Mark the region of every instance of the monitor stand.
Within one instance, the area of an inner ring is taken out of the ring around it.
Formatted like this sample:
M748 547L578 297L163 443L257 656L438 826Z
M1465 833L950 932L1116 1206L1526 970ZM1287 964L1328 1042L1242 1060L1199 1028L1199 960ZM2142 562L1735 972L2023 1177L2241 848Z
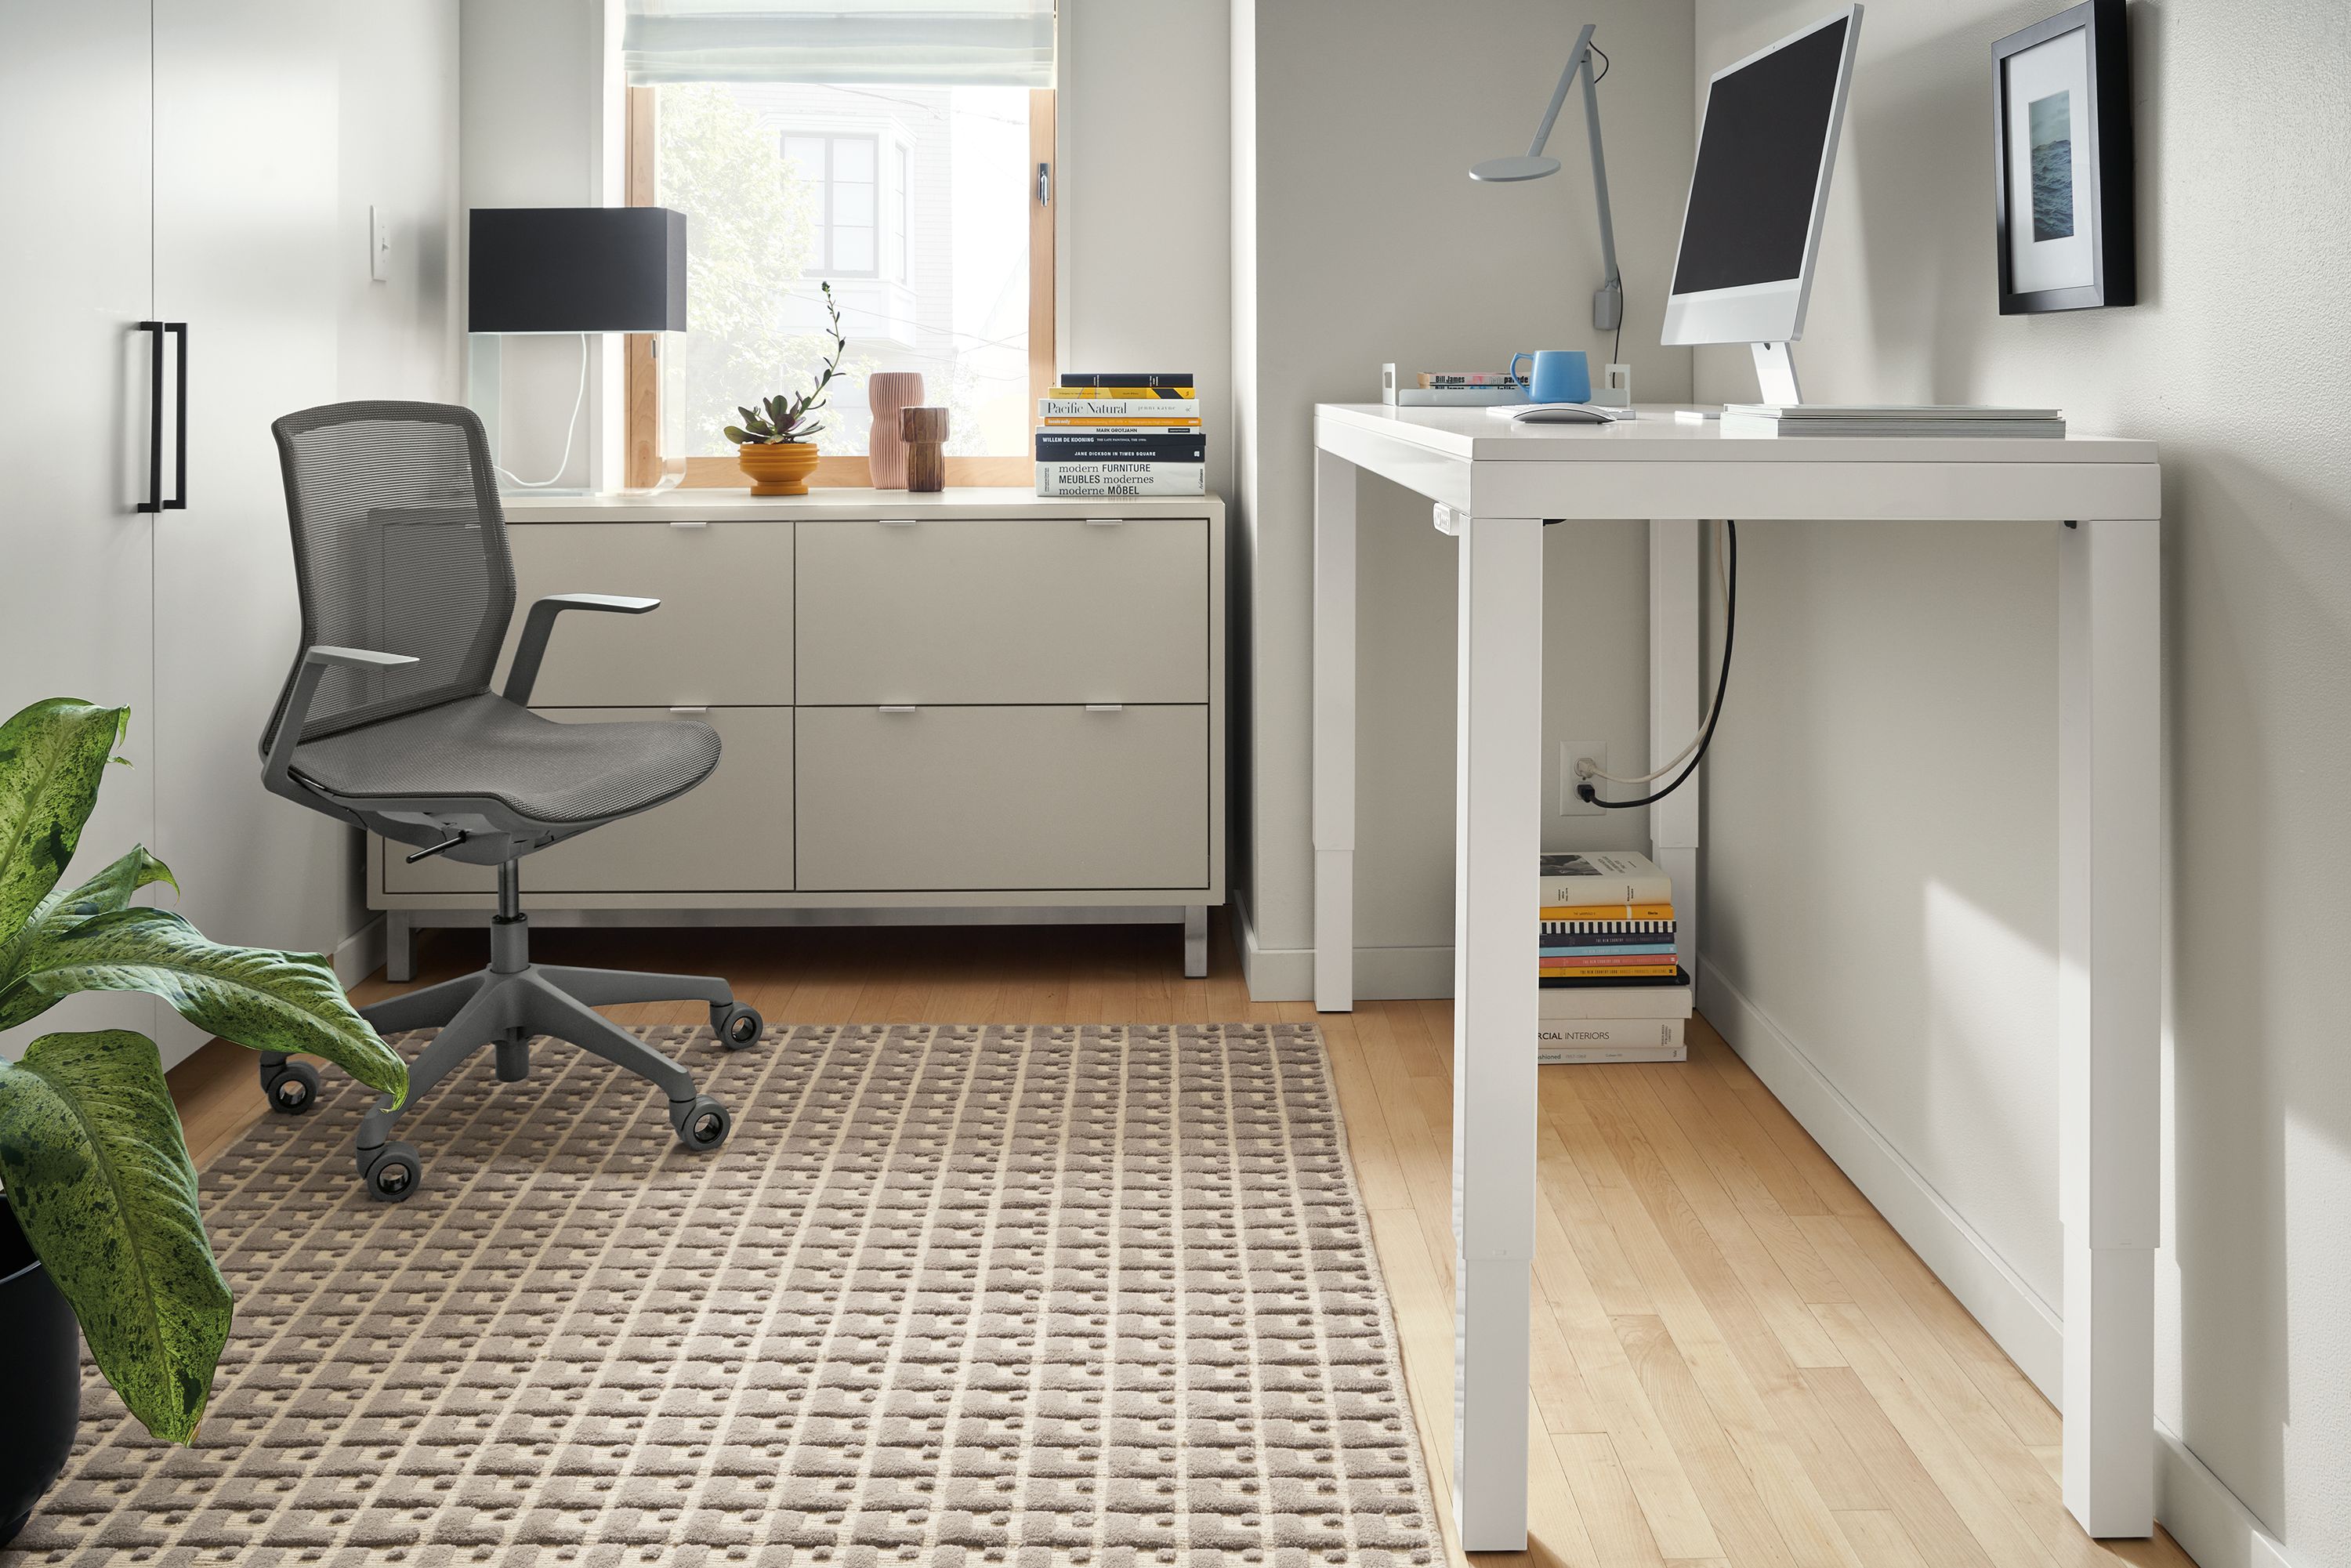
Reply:
M1784 341L1750 343L1759 386L1759 400L1762 404L1784 406L1796 405L1802 402L1790 343Z

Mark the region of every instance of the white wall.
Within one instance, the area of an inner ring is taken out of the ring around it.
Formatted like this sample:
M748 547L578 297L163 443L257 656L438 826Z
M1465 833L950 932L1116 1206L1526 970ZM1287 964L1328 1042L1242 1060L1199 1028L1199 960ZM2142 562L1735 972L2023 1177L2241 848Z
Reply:
M340 8L340 125L337 277L340 298L339 391L344 398L408 398L446 402L459 395L462 301L457 298L459 138L459 23L457 0L398 0L395 4ZM387 217L393 244L388 279L372 281L368 267L369 205Z
M1056 275L1060 303L1056 356L1060 370L1145 369L1194 371L1207 443L1209 489L1228 495L1231 471L1231 319L1228 18L1226 0L1139 5L1129 0L1061 0L1059 72Z
M461 209L509 206L591 206L616 203L618 138L622 110L615 60L605 47L611 10L606 0L462 0ZM498 462L511 476L572 487L617 484L620 443L611 427L621 414L616 385L622 363L618 339L597 334L587 340L587 392L568 462L564 455L581 373L580 340L568 335L508 337L500 340L504 392Z
M1500 368L1520 348L1583 348L1597 371L1612 346L1590 327L1589 296L1602 275L1580 113L1563 114L1551 150L1567 163L1562 175L1527 185L1478 185L1466 177L1472 162L1524 149L1583 19L1614 61L1600 91L1627 311L1622 345L1644 402L1687 396L1688 351L1657 348L1666 275L1693 143L1689 5L1601 0L1571 12L1531 0L1435 6L1405 0L1232 0L1235 241L1237 623L1244 841L1236 866L1250 988L1260 998L1310 995L1312 883L1309 815L1312 403L1376 400L1379 366ZM1455 603L1452 541L1433 532L1426 502L1367 478L1361 560L1357 977L1359 995L1446 995L1451 985ZM1623 522L1552 530L1546 552L1547 809L1556 801L1557 739L1603 739L1614 762L1646 755L1646 528ZM1645 812L1545 820L1547 844L1645 844Z
M2159 1417L2304 1565L2351 1563L2351 1082L2332 968L2351 934L2342 781L2351 771L2343 700L2351 668L2351 330L2342 288L2351 144L2351 13L2331 0L2132 5L2141 305L2039 318L1996 315L1991 225L1990 42L2055 8L2010 0L1887 0L1871 5L1801 365L1808 395L1825 401L1979 401L2063 405L2076 430L2157 438L2165 464L2171 965ZM1872 1193L1954 1284L2029 1370L2046 1368L2061 1293L2054 1156L2054 526L1918 529L1779 523L1745 531L1738 668L1707 781L1708 1009L1832 1141L1865 1121L1892 1150ZM2250 1523L2176 1451L2164 1469L2164 1520L2207 1564L2242 1561ZM1698 77L1813 18L1822 0L1698 0ZM1752 396L1744 350L1699 353L1699 398ZM1968 1240L1919 1199L1929 1188L2013 1278L1967 1264Z

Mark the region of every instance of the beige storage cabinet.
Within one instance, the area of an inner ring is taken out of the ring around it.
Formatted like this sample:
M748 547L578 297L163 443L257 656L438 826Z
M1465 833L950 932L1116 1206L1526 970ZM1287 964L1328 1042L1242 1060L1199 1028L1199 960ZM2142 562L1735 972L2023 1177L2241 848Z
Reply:
M1225 899L1225 563L1223 507L1216 497L1088 501L1038 498L1025 490L959 489L932 495L841 489L771 499L719 490L586 498L506 497L518 587L515 633L533 600L555 592L657 596L663 606L642 617L574 612L559 620L533 698L537 709L557 721L693 718L716 728L724 751L712 779L679 800L526 859L521 869L527 904L538 925L1163 922L1183 925L1186 972L1206 973L1206 908ZM491 871L433 859L408 864L406 847L370 841L370 902L386 914L393 978L413 977L415 928L486 922L494 903Z
M1207 712L1204 705L1175 706L938 706L888 713L871 707L809 707L798 711L798 802L805 824L800 878L809 891L1040 891L1206 884L1209 870Z

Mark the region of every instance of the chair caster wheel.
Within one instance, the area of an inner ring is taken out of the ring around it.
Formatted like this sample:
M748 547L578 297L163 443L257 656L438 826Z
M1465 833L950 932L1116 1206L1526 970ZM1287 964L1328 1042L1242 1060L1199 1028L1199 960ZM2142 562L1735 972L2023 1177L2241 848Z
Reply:
M360 1176L372 1198L388 1202L405 1201L422 1183L422 1160L414 1147L402 1142L391 1142L361 1155Z
M289 1115L306 1114L316 1108L320 1090L320 1080L318 1071L307 1062L288 1061L273 1066L265 1064L260 1074L265 1093L273 1113Z
M717 1100L702 1095L690 1103L672 1106L672 1121L680 1143L688 1149L697 1152L715 1150L725 1142L731 1129L731 1118Z
M711 1008L713 1031L728 1049L739 1051L757 1043L764 1031L764 1019L756 1009L740 1003L716 1004Z

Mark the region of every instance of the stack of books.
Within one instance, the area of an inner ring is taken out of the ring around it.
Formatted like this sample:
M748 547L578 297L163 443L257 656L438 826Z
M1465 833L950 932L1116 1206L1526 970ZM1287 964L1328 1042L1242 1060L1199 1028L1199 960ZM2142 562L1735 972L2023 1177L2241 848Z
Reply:
M1676 958L1677 928L1670 881L1654 862L1638 853L1616 851L1588 851L1542 855L1540 911L1538 1061L1541 1064L1680 1061L1686 1059L1686 1023L1692 1011L1691 988Z
M1192 374L1158 372L1064 373L1039 404L1039 425L1035 435L1036 492L1040 497L1101 497L1205 495L1205 439Z
M1728 404L1721 419L1725 436L1870 436L2064 438L2066 427L2061 410L1979 405L1827 405Z

